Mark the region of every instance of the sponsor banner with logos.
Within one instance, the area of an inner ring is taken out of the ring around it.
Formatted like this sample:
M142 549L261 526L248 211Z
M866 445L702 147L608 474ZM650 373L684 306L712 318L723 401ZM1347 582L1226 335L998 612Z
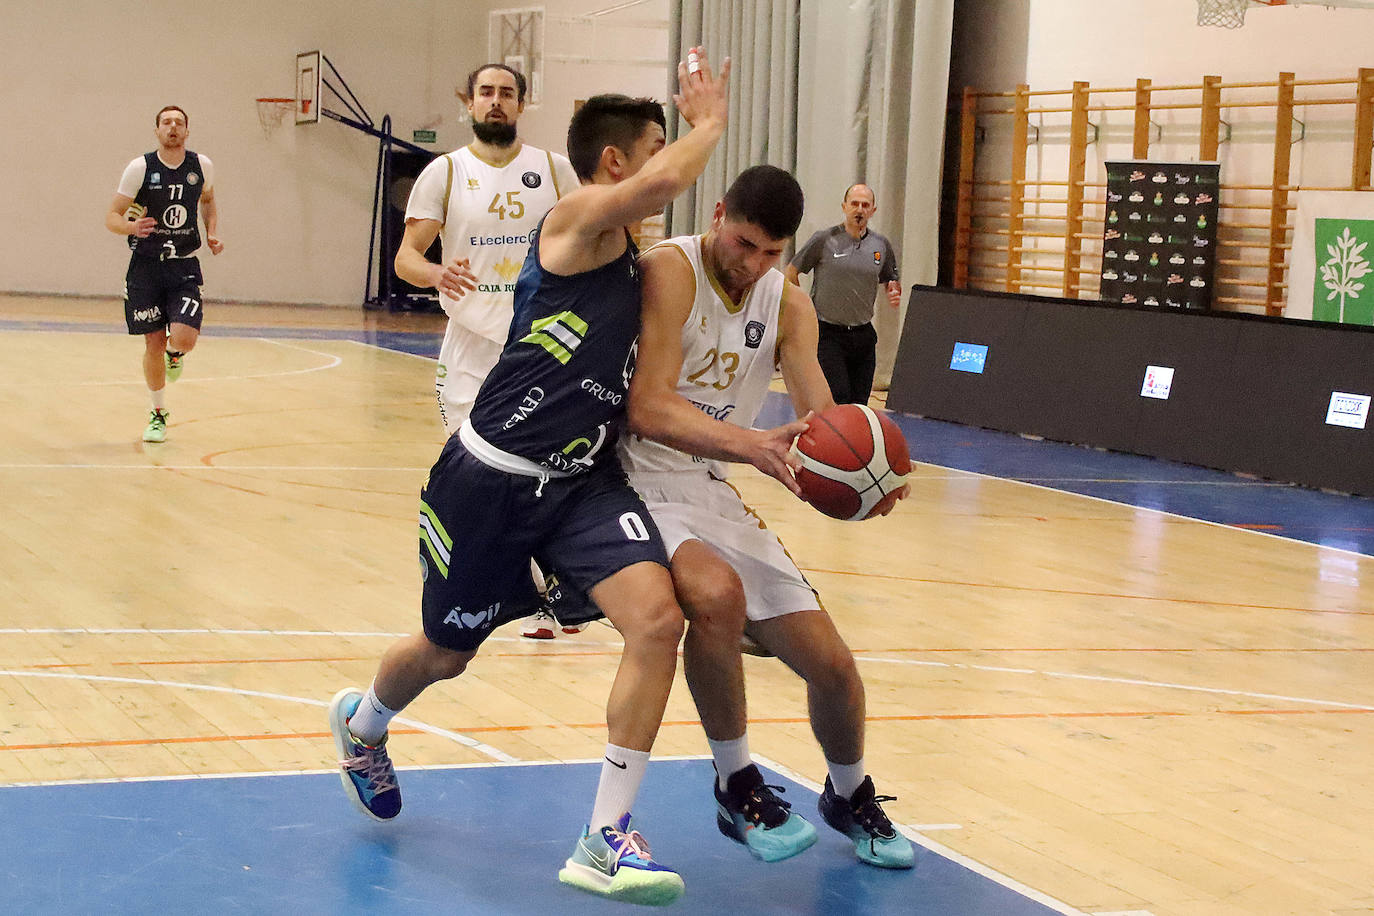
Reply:
M1374 245L1374 191L1332 192L1303 191L1294 195L1297 204L1284 317L1374 326Z
M1214 162L1172 163L1136 160L1106 162L1107 180L1100 298L1104 301L1178 309L1206 309L1211 307L1215 272L1219 187L1219 164Z

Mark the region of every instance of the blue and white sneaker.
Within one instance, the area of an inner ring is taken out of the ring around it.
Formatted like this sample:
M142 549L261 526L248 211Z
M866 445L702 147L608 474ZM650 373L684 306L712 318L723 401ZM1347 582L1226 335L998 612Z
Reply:
M714 793L717 804L717 826L722 834L746 846L753 855L765 862L780 861L802 852L814 844L818 838L816 828L799 815L790 811L790 804L777 796L774 791L785 791L782 787L766 785L756 765L751 765L729 776L726 790L722 791L717 778L713 778Z
M895 800L894 796L877 796L871 777L867 777L849 800L837 795L828 776L818 803L819 810L826 823L851 839L857 856L863 862L880 867L899 869L912 868L914 864L914 848L912 843L897 832L881 807L881 802Z
M630 829L630 813L625 813L615 825L602 827L597 831L586 829L559 875L560 882L618 901L644 905L666 905L675 901L685 891L685 884L678 873L653 861L647 841L639 832Z
M341 779L346 793L352 803L365 814L376 820L383 821L396 817L401 808L401 796L394 768L385 749L386 737L375 746L365 744L352 735L347 724L363 698L363 694L355 688L344 688L333 697L329 709L329 723L340 759Z

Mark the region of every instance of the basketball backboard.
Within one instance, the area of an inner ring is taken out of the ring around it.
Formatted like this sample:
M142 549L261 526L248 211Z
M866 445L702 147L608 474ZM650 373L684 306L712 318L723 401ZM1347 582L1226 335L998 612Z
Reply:
M317 123L320 116L321 52L315 51L298 53L296 57L296 73L295 124Z

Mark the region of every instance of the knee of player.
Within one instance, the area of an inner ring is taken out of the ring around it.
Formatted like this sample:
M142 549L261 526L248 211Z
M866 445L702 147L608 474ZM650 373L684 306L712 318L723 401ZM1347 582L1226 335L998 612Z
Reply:
M810 666L811 674L810 679L829 689L850 692L855 690L862 691L862 683L853 654L843 642L837 640L834 644L825 646L819 650L814 664Z
M662 595L647 597L630 626L620 628L627 642L632 640L661 647L675 653L684 631L683 611L670 592L665 591Z
M476 652L464 652L448 649L429 643L429 651L426 663L431 682L457 677L465 671L468 663L474 656Z
M697 573L691 576L675 576L674 584L685 615L693 624L731 631L737 636L745 626L746 600L742 582L733 569L725 565L706 573Z

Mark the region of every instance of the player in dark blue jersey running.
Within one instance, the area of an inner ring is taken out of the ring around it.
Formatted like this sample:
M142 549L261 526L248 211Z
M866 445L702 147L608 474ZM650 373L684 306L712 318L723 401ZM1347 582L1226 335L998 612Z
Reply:
M385 654L370 690L342 689L331 703L330 724L341 756L345 789L353 802L374 819L390 819L400 810L400 794L385 746L388 722L430 684L461 674L495 626L530 612L534 597L528 562L557 570L572 587L589 595L621 633L625 646L607 705L608 745L592 814L559 878L564 882L611 898L640 903L667 904L683 893L682 877L654 861L642 836L630 827L630 814L672 686L684 620L673 593L666 555L652 519L617 464L614 446L623 417L639 327L640 293L631 226L660 210L697 180L725 127L728 60L717 79L700 48L678 67L677 109L693 129L667 147L659 103L620 96L594 96L573 116L568 135L569 158L584 186L561 198L536 230L515 291L515 316L500 359L479 391L470 418L446 444L421 495L422 633L400 640Z

